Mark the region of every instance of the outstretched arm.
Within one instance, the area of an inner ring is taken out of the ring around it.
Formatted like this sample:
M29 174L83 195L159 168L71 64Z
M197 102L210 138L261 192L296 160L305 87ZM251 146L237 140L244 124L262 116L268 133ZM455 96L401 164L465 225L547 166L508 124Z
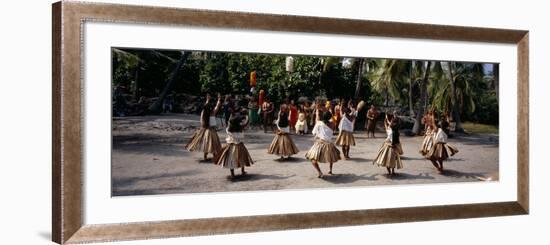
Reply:
M222 103L221 102L221 94L218 93L217 98L217 100L216 105L214 109L213 113L215 116L221 107Z
M247 115L245 115L243 120L241 122L241 126L246 127L248 125L249 121L249 119Z

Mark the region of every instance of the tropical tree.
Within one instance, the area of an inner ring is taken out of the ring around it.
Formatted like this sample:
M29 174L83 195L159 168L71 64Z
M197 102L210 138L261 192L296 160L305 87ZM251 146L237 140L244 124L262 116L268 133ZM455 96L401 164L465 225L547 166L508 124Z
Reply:
M163 89L158 98L155 102L148 107L148 112L153 114L157 114L161 112L162 108L162 104L167 95L171 92L176 82L178 74L179 73L188 57L190 56L191 52L186 52L182 51L181 56L173 71L172 72L170 79L166 82L166 84Z
M420 134L421 130L421 118L424 113L428 98L428 89L427 89L429 81L430 71L432 65L432 61L426 61L424 67L424 71L423 78L420 84L420 89L421 93L420 98L420 102L418 105L417 111L415 119L415 122L413 126L412 133L416 135Z
M476 109L476 102L482 94L481 91L487 89L484 79L483 67L481 64L449 62L439 62L434 69L433 83L430 90L432 95L432 105L435 110L446 113L449 112L453 120L456 124L455 131L463 131L462 124L462 115L471 115Z
M386 98L384 103L388 105L390 96L393 100L400 101L404 101L410 98L403 94L404 85L410 82L410 68L411 62L406 60L386 59L377 60L377 68L371 73L370 78L371 85L375 92L384 94Z

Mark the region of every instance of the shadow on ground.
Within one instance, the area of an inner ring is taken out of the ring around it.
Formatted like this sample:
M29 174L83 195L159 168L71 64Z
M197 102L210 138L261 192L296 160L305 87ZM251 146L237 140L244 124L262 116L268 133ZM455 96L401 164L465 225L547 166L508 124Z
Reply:
M237 169L236 171L234 179L230 176L227 177L228 180L232 182L247 181L266 180L264 179L273 180L278 180L287 179L296 176L296 175L281 176L277 175L269 175L250 173L245 174L247 175L242 175L237 172Z
M367 175L345 174L335 174L331 175L324 175L322 179L325 181L335 184L343 184L352 183L361 180L375 181L378 180L376 177L378 174Z

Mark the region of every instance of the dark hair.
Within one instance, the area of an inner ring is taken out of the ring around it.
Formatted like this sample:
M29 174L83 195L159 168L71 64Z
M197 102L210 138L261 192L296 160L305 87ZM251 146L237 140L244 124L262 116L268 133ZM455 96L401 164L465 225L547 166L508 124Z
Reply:
M347 107L345 107L342 109L344 113L344 115L348 120L352 120L351 109Z
M205 104L203 107L202 120L205 126L210 126L209 123L209 118L213 108L212 107L210 104L206 103Z
M326 111L327 112L324 112L322 116L322 120L325 124L329 124L330 122L331 117L332 119L332 114L330 112Z
M236 116L232 116L229 121L228 130L230 132L242 132L243 128L243 127L241 124L241 123L243 119L240 115L234 115Z

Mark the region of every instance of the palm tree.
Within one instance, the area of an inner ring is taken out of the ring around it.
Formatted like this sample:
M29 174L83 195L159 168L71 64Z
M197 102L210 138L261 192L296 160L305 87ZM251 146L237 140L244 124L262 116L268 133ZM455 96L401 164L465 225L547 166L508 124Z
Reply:
M463 128L461 122L461 115L464 113L473 113L476 108L475 100L479 90L484 80L483 66L479 64L448 62L440 62L435 70L434 75L434 82L431 87L432 103L434 109L444 112L450 112L452 117L456 124L455 131L463 132Z
M496 63L494 64L493 65L493 77L494 87L496 94L497 102L499 102L499 65L500 64Z
M179 60L171 74L171 76L167 82L159 96L158 100L157 100L147 108L149 113L157 114L161 112L162 108L162 104L167 95L171 92L174 86L176 81L176 77L177 77L185 62L192 52L187 52L181 51L181 56Z
M378 64L376 69L370 74L370 79L372 87L376 92L386 95L386 105L388 104L390 96L394 100L403 100L405 96L404 97L402 93L405 82L406 81L410 80L410 68L411 62L404 60L386 59L378 60Z
M462 132L463 132L463 128L461 122L460 116L460 112L458 106L456 87L456 83L455 78L453 72L453 67L455 63L456 62L446 62L447 66L447 72L450 88L451 110L451 114L453 119L455 123L455 131Z
M428 97L428 93L427 89L429 81L430 72L431 66L432 65L431 61L426 61L425 64L424 69L424 73L423 78L420 85L421 94L420 101L417 111L414 125L412 131L413 134L417 135L420 133L421 125L421 118L425 111L425 107L427 103Z
M409 113L411 117L415 116L414 106L413 89L416 84L422 79L423 73L423 62L421 61L411 61L410 64L409 68L410 68L409 76L408 91Z

